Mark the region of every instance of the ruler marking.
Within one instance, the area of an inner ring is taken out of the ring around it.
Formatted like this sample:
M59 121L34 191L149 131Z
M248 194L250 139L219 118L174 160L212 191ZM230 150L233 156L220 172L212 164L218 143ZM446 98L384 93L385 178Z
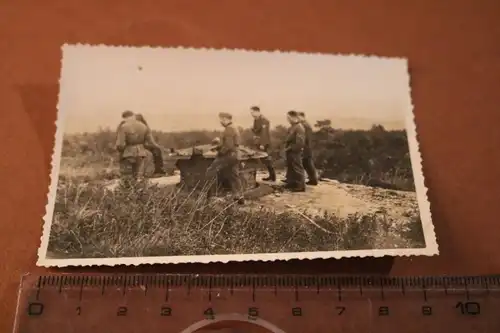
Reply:
M122 276L117 279L120 279L121 277L122 281L122 289L123 287L122 293L123 297L126 293L127 285L127 276Z
M469 288L468 286L467 279L464 279L464 286L466 298L467 302L470 298Z
M256 300L256 290L255 279L256 278L252 279L252 302L255 302Z
M57 283L58 289L57 287L58 293L62 293L62 284L64 277L64 276L57 279Z
M446 295L454 295L462 298L463 306L477 304L469 301L474 299L476 289L483 298L487 294L492 294L491 301L495 301L498 288L493 284L497 281L494 277L488 278L473 277L467 278L463 277L449 278L408 278L404 279L392 278L385 279L380 277L366 278L345 278L331 277L313 278L300 276L277 279L273 276L267 277L247 276L247 278L240 277L236 278L212 276L206 277L197 277L191 276L181 281L182 277L167 277L163 280L163 284L157 285L165 288L165 291L156 291L150 288L150 283L157 283L156 280L150 280L139 275L135 276L116 276L112 277L98 276L72 275L68 274L63 276L48 276L36 277L30 281L36 281L36 290L33 290L35 283L26 284L23 288L27 288L31 292L25 297L30 297L33 305L34 297L38 301L42 297L46 309L58 306L65 306L63 302L64 297L53 297L60 293L65 293L74 290L74 300L78 299L78 303L82 303L84 291L89 291L88 286L97 286L100 282L101 286L101 295L108 294L109 298L104 300L104 307L108 299L112 300L116 296L120 295L120 293L110 292L105 292L106 285L109 283L118 287L123 286L124 290L121 292L125 295L127 288L138 287L144 287L144 295L154 293L161 299L162 293L165 292L165 301L169 302L170 285L172 281L179 281L179 287L188 287L188 295L191 290L192 299L198 299L198 301L192 300L193 303L199 302L206 306L207 298L197 297L204 295L207 289L202 288L190 288L193 282L196 286L206 287L208 283L208 301L212 303L212 293L217 291L213 286L222 287L227 291L229 285L233 286L236 282L239 286L246 285L242 293L235 293L239 296L234 300L237 305L239 301L248 302L251 293L252 301L256 304L250 305L249 309L258 308L261 302L265 302L265 300L256 300L257 292L264 291L272 292L270 284L272 283L274 287L274 292L276 296L280 296L279 302L286 300L290 301L290 295L292 284L295 298L295 302L301 302L302 292L315 292L311 283L315 283L316 294L323 293L322 286L326 284L331 287L324 296L331 300L336 298L327 295L330 291L335 292L332 283L336 283L337 295L338 301L346 302L346 307L351 306L350 292L342 295L345 287L350 291L351 285L354 296L352 305L355 306L356 290L354 285L358 283L359 295L366 294L363 299L376 301L377 293L375 290L365 293L364 283L372 288L379 284L380 290L380 297L389 304L383 304L390 307L396 306L400 303L391 303L391 293L387 294L386 286L392 288L399 288L401 293L407 297L402 302L406 303L405 305L416 307L419 312L421 307L424 316L440 317L438 313L432 313L436 301L438 305L446 305L452 299L446 299L442 296L436 300L432 298L432 292L437 291L439 295L444 290ZM90 306L89 311L94 311L100 307L96 298L99 294L98 289L96 294L85 295L87 301L98 303ZM45 316L32 311L30 317L20 319L31 323L35 316L39 316L37 320L43 324L45 321ZM412 292L412 287L420 287L422 296ZM473 310L460 310L466 315L474 315ZM79 304L75 304L78 316L81 310ZM109 320L109 325L115 325L115 320ZM278 288L283 288L284 293L278 293ZM493 325L488 323L482 323L478 322L478 325ZM391 308L391 317L398 316L396 312L393 316ZM467 304L463 298L464 298L472 304ZM293 305L299 309L301 305ZM251 282L251 292L248 288ZM423 297L424 304L420 303ZM314 304L311 305L314 313ZM398 294L400 293L395 289L393 290ZM231 305L233 301L228 299ZM490 318L496 321L498 318ZM26 333L32 333L32 331L26 331ZM461 320L456 317L455 321ZM76 292L78 287L78 297ZM410 292L406 292L409 287ZM342 307L337 307L338 311ZM76 321L74 325L79 325ZM389 292L394 291L390 288ZM45 288L41 294L42 288ZM458 311L453 309L449 311ZM400 282L399 286L395 285ZM69 317L67 320L72 321ZM36 291L36 295L32 294Z
M80 279L80 283L79 290L78 298L79 302L81 302L83 297L84 282L83 279Z
M212 300L212 279L211 275L208 279L208 301L211 302Z
M164 280L164 285L166 289L165 294L165 302L168 302L169 301L170 287L170 282L168 278Z
M40 297L41 286L42 282L42 277L39 277L37 282L36 287L37 291L36 289L35 300L37 300L38 301Z
M232 296L234 293L234 278L232 277L229 278L230 286L230 295Z
M104 295L105 293L106 279L100 279L101 289L101 295Z

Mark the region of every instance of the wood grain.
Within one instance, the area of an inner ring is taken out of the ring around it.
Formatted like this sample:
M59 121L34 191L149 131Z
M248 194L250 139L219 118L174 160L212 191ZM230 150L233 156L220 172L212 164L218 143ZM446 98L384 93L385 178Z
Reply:
M429 0L353 0L349 1L291 0L135 1L59 0L35 1L17 0L0 3L0 141L2 145L0 172L2 191L0 198L0 318L0 331L9 331L12 325L18 280L23 272L44 272L35 266L49 181L49 166L55 129L55 113L60 65L60 46L64 43L103 43L117 45L218 47L269 50L277 49L309 52L356 53L409 57L412 78L412 92L427 184L441 255L430 257L313 261L273 263L245 263L221 265L188 265L129 268L116 267L111 271L250 272L291 272L423 274L477 274L500 273L500 156L498 123L500 119L500 26L498 22L500 2L496 0L457 0L452 2Z

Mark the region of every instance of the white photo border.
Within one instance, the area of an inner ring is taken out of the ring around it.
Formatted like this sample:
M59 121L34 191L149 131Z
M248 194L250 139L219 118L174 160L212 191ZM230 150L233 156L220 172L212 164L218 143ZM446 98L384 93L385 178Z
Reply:
M145 264L162 264L232 262L255 261L276 261L297 259L301 260L362 257L432 256L440 254L433 223L422 167L422 160L414 117L411 90L410 77L407 58L397 57L388 57L360 54L332 54L278 50L274 51L266 51L246 49L180 47L122 46L117 46L101 44L63 44L61 48L62 52L57 111L55 142L52 155L49 191L47 196L46 213L43 218L44 223L38 255L37 266L48 267L91 266L109 266L122 265L133 266ZM408 89L405 122L418 205L426 247L421 248L354 250L305 252L244 254L216 255L169 256L128 257L110 258L81 258L55 259L47 258L47 251L53 217L56 195L58 185L65 119L65 113L60 109L61 99L65 96L61 93L65 86L63 71L65 50L78 47L129 48L186 49L204 51L232 51L256 53L282 53L304 55L320 55L350 57L361 57L394 60L398 60L404 63L407 70L407 83Z

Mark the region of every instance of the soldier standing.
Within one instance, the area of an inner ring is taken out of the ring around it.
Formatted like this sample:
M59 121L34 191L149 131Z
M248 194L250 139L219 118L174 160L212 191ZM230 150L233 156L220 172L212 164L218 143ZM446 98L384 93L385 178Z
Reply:
M122 113L123 120L118 127L117 134L116 148L120 155L120 170L121 176L125 179L130 179L134 181L141 180L144 178L146 152L145 145L151 143L151 137L148 131L147 126L137 120L133 112L127 110Z
M150 139L150 143L144 147L150 151L153 157L154 165L154 169L153 176L161 176L165 175L163 156L161 146L155 141L153 137L152 132L147 122L142 114L136 114L136 119L142 123L147 126L148 132L148 136Z
M272 159L270 153L270 124L269 120L262 115L259 106L253 106L249 109L251 110L251 114L254 119L252 130L254 134L254 141L257 149L267 153L267 157L261 159L262 162L268 170L269 176L261 180L266 181L276 181L276 174L275 170L273 166Z
M304 112L298 112L298 117L305 130L306 138L304 151L302 160L303 166L308 177L307 185L314 185L312 186L318 185L318 178L316 169L314 163L312 153L312 137L313 131L311 125L306 121Z
M239 203L237 204L244 204L244 200L239 173L238 147L240 144L241 140L239 132L232 123L232 115L228 113L219 113L219 119L221 124L224 128L220 141L220 144L215 148L217 151L217 156L207 170L207 177L210 182L218 173L226 180L231 188L233 199ZM211 185L208 194L209 198L212 194L212 187Z
M289 111L287 114L287 118L291 126L288 131L288 135L285 142L285 147L287 170L287 176L285 188L286 188L294 192L305 192L305 179L303 163L302 164L303 152L306 141L306 135L305 130L299 119L298 113L295 111Z

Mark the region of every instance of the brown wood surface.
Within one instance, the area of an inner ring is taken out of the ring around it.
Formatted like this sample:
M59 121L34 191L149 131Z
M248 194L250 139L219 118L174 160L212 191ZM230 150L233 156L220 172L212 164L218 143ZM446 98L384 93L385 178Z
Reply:
M90 43L94 44L214 47L272 50L276 49L312 52L358 53L408 57L412 76L412 92L426 179L441 255L433 257L367 259L213 265L147 266L134 271L273 272L429 274L483 274L500 273L500 133L500 1L496 0L353 0L349 1L291 0L136 1L58 0L36 1L17 0L0 2L0 139L1 144L0 170L1 184L0 207L0 331L8 332L12 324L18 283L21 273L46 271L35 266L49 181L49 168L55 128L55 115L60 65L60 46L64 43ZM116 267L111 271L126 271L132 268Z

